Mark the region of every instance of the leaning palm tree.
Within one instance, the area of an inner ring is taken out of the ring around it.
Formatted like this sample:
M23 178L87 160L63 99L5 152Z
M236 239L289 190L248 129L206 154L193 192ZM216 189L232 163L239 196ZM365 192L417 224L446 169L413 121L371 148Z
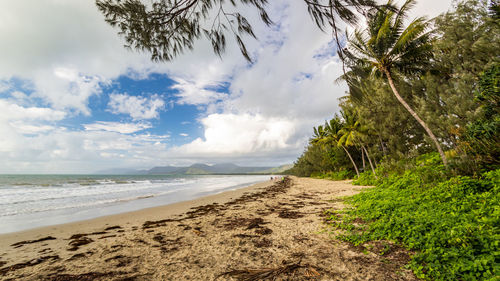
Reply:
M399 10L394 11L383 6L377 9L370 11L367 15L367 20L368 26L365 31L356 30L353 35L348 37L348 47L344 50L344 54L349 64L356 66L367 66L372 68L372 73L381 73L385 75L392 90L397 99L424 129L435 145L442 159L444 166L448 164L444 153L438 140L428 126L401 96L396 87L393 79L393 75L401 74L405 75L422 73L427 69L432 53L431 37L427 29L429 24L425 19L421 17L414 20L404 29L404 22L408 12L415 3L415 0L406 0ZM387 5L392 5L393 0L389 0Z

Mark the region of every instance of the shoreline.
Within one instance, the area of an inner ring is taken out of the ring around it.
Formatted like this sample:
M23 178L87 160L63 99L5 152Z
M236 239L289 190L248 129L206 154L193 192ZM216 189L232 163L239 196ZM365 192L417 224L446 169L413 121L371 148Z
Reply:
M93 232L106 227L111 223L128 225L133 224L138 224L145 221L162 219L166 217L171 217L183 214L192 208L214 203L223 204L248 192L253 192L260 188L264 188L275 183L270 181L266 181L248 186L213 194L207 195L194 199L153 207L110 215L106 215L94 218L65 223L57 224L18 231L6 233L0 233L0 252L4 251L9 246L19 240L33 240L45 236L64 235L75 229L79 229L83 232Z
M411 272L403 267L409 260L409 255L405 250L388 242L375 243L366 248L354 246L335 239L324 223L326 216L337 213L344 207L341 198L358 193L366 187L351 185L349 181L333 181L291 177L282 182L265 182L248 187L183 202L79 222L40 228L18 233L0 235L0 280L157 280L361 280L417 280ZM382 248L387 253L383 256L379 255Z
M77 178L64 178L50 179L49 187L44 187L43 179L28 180L24 181L16 179L20 184L13 183L11 187L7 184L6 194L0 198L0 205L5 206L5 210L0 211L0 235L43 227L88 220L101 217L131 212L154 207L158 207L199 198L246 187L269 180L268 176L194 176L166 178L162 176L158 178L130 178L118 180L114 178L102 177L92 179L91 183L87 183L87 179ZM34 184L37 180L41 181L39 185ZM29 188L32 184L36 188Z

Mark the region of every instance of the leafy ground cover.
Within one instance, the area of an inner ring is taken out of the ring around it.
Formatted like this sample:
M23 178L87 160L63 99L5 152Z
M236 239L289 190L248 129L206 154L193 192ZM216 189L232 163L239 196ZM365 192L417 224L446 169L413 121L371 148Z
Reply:
M354 183L363 185L372 184L376 187L347 199L352 208L346 209L343 214L330 216L329 223L334 227L341 230L339 238L357 245L361 245L369 241L388 240L400 244L415 253L409 265L417 277L430 280L499 280L500 272L500 170L489 171L476 178L450 175L440 163L438 153L422 155L416 159L397 165L406 169L389 171L389 167L379 166L376 174L385 175L376 180L368 173L362 174Z

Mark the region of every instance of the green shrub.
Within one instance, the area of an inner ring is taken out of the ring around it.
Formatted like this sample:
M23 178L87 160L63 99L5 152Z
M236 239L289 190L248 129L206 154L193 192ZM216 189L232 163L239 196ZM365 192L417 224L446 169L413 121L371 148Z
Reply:
M312 174L311 177L315 178L333 180L341 180L352 179L354 176L352 172L353 171L342 170L341 171L337 171L329 172L321 174L320 173Z
M376 185L377 181L374 175L371 171L367 171L362 173L361 173L359 177L354 181L353 180L353 184L358 185Z
M416 185L420 186L440 180L444 180L450 177L450 173L445 170L438 153L429 153L427 154L421 155L413 159L403 159L396 162L391 162L381 163L376 170L376 174L378 175L378 179L369 171L362 173L359 178L354 181L353 184L358 185L381 185L382 187L394 185L403 188Z
M404 172L395 172L377 181L377 187L352 197L346 201L356 208L345 210L345 215L340 222L335 217L331 217L332 225L345 230L344 234L338 237L355 244L360 244L373 240L389 240L396 241L415 251L410 266L418 277L431 280L498 280L500 259L500 194L500 169L484 173L481 178L472 178L463 176L449 177L437 159L431 154L417 158L413 163L413 168ZM355 226L351 223L356 217L371 223L361 226ZM363 185L365 180L373 180L364 174L357 182Z

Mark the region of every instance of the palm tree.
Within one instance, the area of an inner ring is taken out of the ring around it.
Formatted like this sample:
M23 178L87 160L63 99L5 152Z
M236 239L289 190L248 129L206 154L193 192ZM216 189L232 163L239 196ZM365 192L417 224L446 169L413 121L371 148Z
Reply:
M355 146L360 145L362 153L366 154L368 160L373 173L376 178L376 173L372 162L368 152L365 146L362 141L366 128L363 127L358 119L356 112L348 109L344 109L341 113L344 120L344 124L342 128L337 132L337 141L338 145L343 146Z
M426 31L429 24L425 19L421 17L414 20L405 28L403 24L408 12L415 3L415 0L406 0L399 10L395 11L384 6L373 10L368 13L367 18L368 28L364 31L356 30L352 37L348 38L349 47L344 50L344 54L348 62L355 66L368 66L375 72L384 73L393 92L397 99L424 129L434 143L442 159L444 165L447 166L447 160L439 142L428 126L417 114L401 96L396 87L393 78L393 74L419 74L424 72L429 64L429 60L432 56L432 47L430 41L430 33ZM389 0L387 6L392 5L393 0Z
M327 137L326 132L321 124L317 127L314 127L313 130L313 137L311 140L312 143L321 143Z
M357 166L351 155L347 149L343 144L339 142L340 135L339 133L342 129L343 128L343 124L342 120L337 116L339 115L335 115L329 122L325 122L325 131L328 139L334 142L337 146L342 147L348 156L351 162L352 163L357 175L359 178L359 171Z

